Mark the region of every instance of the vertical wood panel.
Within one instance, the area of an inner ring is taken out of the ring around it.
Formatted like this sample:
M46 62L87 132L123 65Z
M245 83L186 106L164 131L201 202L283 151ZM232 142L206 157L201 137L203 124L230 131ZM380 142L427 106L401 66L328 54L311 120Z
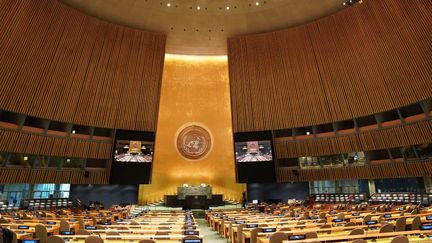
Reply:
M54 0L3 0L0 4L0 54L0 107L4 109L48 119L100 127L118 128L151 131L155 132L166 37L162 34L147 32L105 22L81 13Z
M230 76L234 132L273 130L314 125L343 120L389 110L420 101L432 96L431 78L432 74L432 14L430 1L416 0L372 0L350 7L331 16L297 27L271 33L233 37L228 40Z

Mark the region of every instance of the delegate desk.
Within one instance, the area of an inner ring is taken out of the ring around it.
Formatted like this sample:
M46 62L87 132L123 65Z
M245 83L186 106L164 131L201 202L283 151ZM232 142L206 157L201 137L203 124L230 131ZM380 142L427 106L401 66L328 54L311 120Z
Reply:
M409 241L412 242L432 242L432 237L429 236L432 235L432 230L423 231L418 230L414 231L410 231L392 232L387 233L367 232L362 235L357 235L345 236L347 235L339 236L335 236L321 237L313 239L297 240L293 241L288 240L284 240L283 243L312 243L318 241L323 243L330 242L342 242L353 241L357 239L365 239L369 242L375 242L390 243L393 238L400 235L408 235ZM266 238L267 239L260 239L257 243L268 243L270 239Z

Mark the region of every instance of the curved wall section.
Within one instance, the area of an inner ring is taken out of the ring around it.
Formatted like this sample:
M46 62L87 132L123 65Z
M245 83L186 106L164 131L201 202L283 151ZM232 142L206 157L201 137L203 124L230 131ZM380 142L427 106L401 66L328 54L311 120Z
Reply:
M343 120L389 110L432 97L432 87L431 83L432 71L432 30L429 26L432 22L432 5L429 1L415 0L367 0L329 17L298 27L272 33L234 37L228 41L231 94L234 132L272 130L313 125Z
M92 126L136 130L155 131L160 91L160 87L164 56L165 38L163 34L146 32L105 22L78 12L54 0L39 0L35 1L17 0L1 0L0 5L0 82L0 108L47 119Z

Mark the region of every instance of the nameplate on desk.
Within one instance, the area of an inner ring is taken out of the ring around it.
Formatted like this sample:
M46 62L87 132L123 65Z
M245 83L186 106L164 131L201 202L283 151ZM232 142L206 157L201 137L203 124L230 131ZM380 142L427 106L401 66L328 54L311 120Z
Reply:
M182 239L182 243L202 243L202 239Z
M376 220L370 220L372 221L367 221L365 222L367 226L368 225L374 225L378 224L378 221Z
M246 224L246 228L254 228L258 227L258 224Z
M74 235L75 233L76 232L70 231L60 231L60 235Z
M333 222L343 222L345 220L341 219L334 219Z
M46 224L49 225L56 225L57 222L51 221L47 221Z
M19 224L18 229L29 229L30 227L31 226L24 225L20 225Z
M352 216L360 216L360 213L353 213Z
M276 228L263 228L262 231L264 233L276 232Z
M420 230L432 230L432 224L427 224L429 225L422 225L420 226Z
M101 224L106 225L111 225L111 222L104 222Z
M318 219L318 216L312 216L311 219Z
M403 207L399 208L399 211L404 211L405 209L406 208Z
M384 216L382 217L387 218L391 218L391 214L384 214Z
M244 224L246 222L244 221L235 221L235 224Z
M95 230L98 228L95 226L85 226L85 229L88 230Z
M39 243L40 242L39 239L23 239L18 241L21 243Z
M235 221L235 218L227 218L227 221Z
M123 219L118 219L118 218L113 221L117 222L121 222L122 220Z
M185 230L183 234L186 235L199 235L199 232L198 231L188 230L186 232Z
M304 235L291 235L287 238L290 240L301 240L306 239L306 236Z
M21 218L17 217L12 218L15 220L19 220Z

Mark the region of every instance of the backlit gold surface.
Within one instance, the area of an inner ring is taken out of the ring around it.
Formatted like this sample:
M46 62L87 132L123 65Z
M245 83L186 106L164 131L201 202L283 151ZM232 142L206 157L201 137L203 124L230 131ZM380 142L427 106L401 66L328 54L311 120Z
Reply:
M235 183L235 167L233 145L230 101L227 58L223 56L212 57L167 55L165 60L159 110L152 178L151 185L140 185L139 203L152 202L163 199L163 195L174 195L178 186L184 184L197 185L204 183L212 185L214 194L223 194L226 199L240 199L245 185ZM182 157L176 148L176 136L180 128L191 123L202 124L212 135L212 148L204 159L194 161Z

